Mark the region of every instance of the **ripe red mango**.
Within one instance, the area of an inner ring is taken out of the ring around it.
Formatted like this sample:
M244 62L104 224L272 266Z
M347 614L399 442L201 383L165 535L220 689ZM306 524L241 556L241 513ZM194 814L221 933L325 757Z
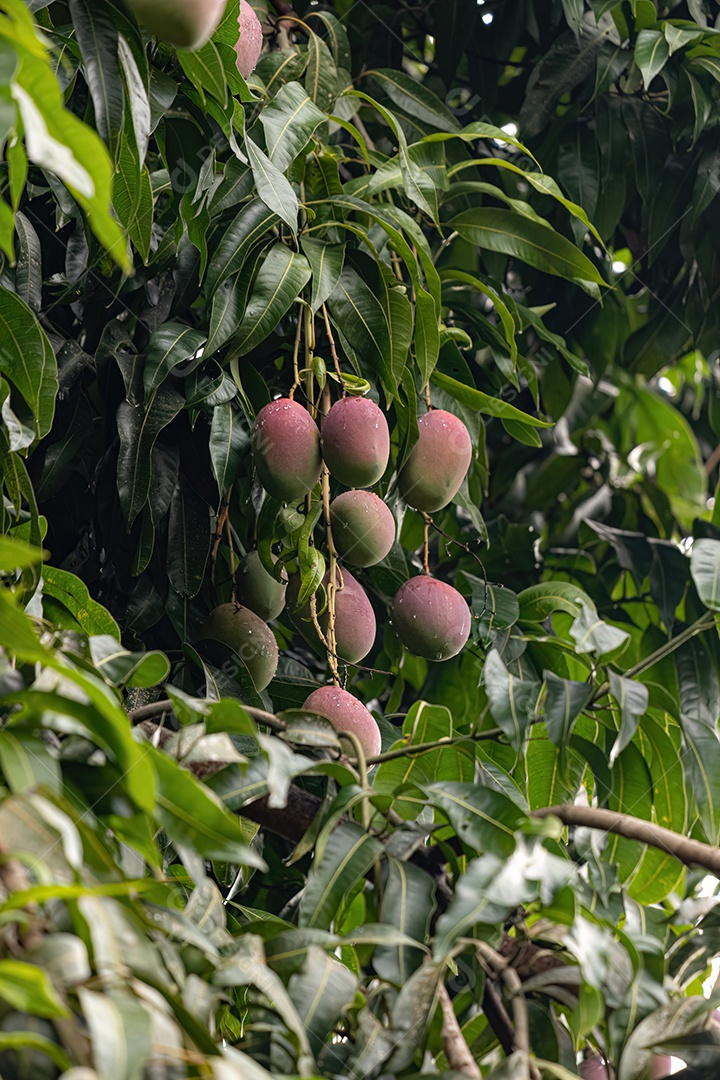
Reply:
M235 48L237 56L237 64L240 74L247 79L253 72L258 62L263 44L262 26L255 12L247 0L241 0L239 16L240 36Z
M336 402L324 418L322 424L322 441L323 457L332 476L347 487L356 488L370 487L381 479L387 466L390 452L390 436L387 422L381 409L369 399L358 397L346 397Z
M399 489L406 502L416 510L429 513L445 507L453 498L459 489L468 471L472 456L472 444L468 430L459 418L444 410L433 409L418 420L419 437L399 475L398 482Z
M460 652L469 638L471 623L470 611L465 600L459 592L447 583L426 575L420 575L409 580L400 589L392 602L392 622L400 639L409 651L428 660L439 661L447 660Z
M337 686L326 686L313 691L304 703L304 708L326 717L338 733L349 731L356 735L367 757L372 757L381 753L381 737L379 728L374 718L361 702L350 693Z
M268 403L257 415L251 439L253 458L260 482L267 492L277 499L288 502L303 497L318 481L321 469L320 438L317 426L307 411L295 401L285 398L281 398Z
M377 631L375 614L367 594L358 581L344 568L337 568L337 590L335 594L335 619L336 651L338 656L349 663L360 663L373 647ZM291 577L287 592L288 607L295 616L295 625L307 640L321 652L320 643L312 622L309 602L298 611L296 602L300 586L300 575L296 574ZM327 637L329 616L327 609L317 618L323 633ZM322 582L327 590L329 582L329 571Z

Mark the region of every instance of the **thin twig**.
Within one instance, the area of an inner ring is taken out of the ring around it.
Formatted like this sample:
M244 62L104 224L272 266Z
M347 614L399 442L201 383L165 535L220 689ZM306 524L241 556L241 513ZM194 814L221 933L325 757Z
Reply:
M446 738L431 742L419 744L412 744L382 753L367 759L367 765L373 765L405 757L415 757L436 749L447 748L466 742L474 742L497 738L502 732L500 728L494 728L479 733L464 735L453 738Z
M211 550L211 581L214 588L217 558L219 546L221 542L225 526L229 513L229 492L223 498L221 502L218 515L216 531L214 535Z
M694 637L712 627L715 623L715 613L707 612L683 631L660 647L654 652L624 673L624 678L632 678L648 669L658 662L674 652L682 645ZM594 693L589 704L594 704L608 693L610 689L610 683L605 681Z

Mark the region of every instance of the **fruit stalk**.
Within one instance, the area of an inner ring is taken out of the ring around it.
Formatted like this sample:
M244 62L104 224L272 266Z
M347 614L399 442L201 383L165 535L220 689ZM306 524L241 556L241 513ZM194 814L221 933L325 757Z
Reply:
M335 339L333 334L329 317L326 305L322 304L322 310L331 354L336 373L342 389L343 396L346 396L346 388L343 380Z
M328 583L327 590L328 620L327 633L328 661L335 685L340 685L340 681L336 657L337 649L335 626L335 601L337 582L337 553L333 539L330 508L330 474L327 466L323 460L321 481L323 510L327 551L328 555ZM322 412L326 415L331 406L330 391L328 385L323 389L322 406Z
M432 518L427 514L423 514L424 524L424 535L423 558L423 574L428 575L430 574L429 563L429 532L430 528L433 523Z

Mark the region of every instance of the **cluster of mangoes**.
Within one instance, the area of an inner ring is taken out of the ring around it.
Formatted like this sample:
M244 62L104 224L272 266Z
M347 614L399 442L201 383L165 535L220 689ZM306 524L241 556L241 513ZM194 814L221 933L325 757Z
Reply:
M196 50L209 40L219 25L225 10L227 0L127 0L139 23L160 39L181 49ZM263 43L262 26L248 0L241 0L239 16L240 35L236 48L238 68L243 77L248 78L257 64Z
M334 497L329 507L333 545L341 563L335 567L334 626L336 657L351 664L359 664L371 650L376 638L376 616L366 592L347 567L366 568L385 560L395 542L396 522L386 503L370 490L386 473L390 456L390 433L383 411L367 397L342 396L321 419L321 429L308 411L295 401L285 397L270 402L257 415L251 441L255 471L267 494L279 502L297 505L318 485L324 463L331 477L347 489ZM276 639L267 624L286 607L294 626L314 647L322 648L316 624L327 641L330 618L329 609L303 597L300 573L271 575L255 550L244 558L236 576L236 602L219 606L204 625L204 636L224 641L242 656L259 691L269 685L278 662ZM419 438L398 475L398 488L408 505L426 515L447 505L458 491L470 465L472 446L467 428L454 414L433 408L419 420ZM442 661L458 654L469 639L471 620L466 600L452 586L425 573L407 580L392 601L392 621L399 638L410 651L429 660ZM368 757L379 753L380 731L368 710L350 694L336 686L326 686L311 694L304 706L327 717L338 731L351 730L359 737ZM330 584L328 571L323 582L326 592Z

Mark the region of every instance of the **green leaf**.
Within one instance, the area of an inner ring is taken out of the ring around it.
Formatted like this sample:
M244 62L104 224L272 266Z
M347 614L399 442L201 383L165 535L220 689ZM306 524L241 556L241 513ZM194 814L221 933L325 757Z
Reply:
M17 730L6 729L0 733L0 764L7 785L14 794L20 794L43 785L56 792L61 790L62 783L59 764L56 758L52 756L44 742L40 739Z
M435 370L432 375L432 382L452 396L456 400L462 404L478 412L499 418L504 421L515 421L536 428L547 428L553 426L551 422L545 421L524 412L500 398L490 396L479 390L455 379L439 371Z
M324 41L316 34L311 32L308 39L307 54L307 68L305 78L305 87L308 95L319 109L329 111L336 99L340 89L338 82L338 72L331 53Z
M154 206L152 188L149 172L140 162L136 151L124 134L119 141L116 167L113 179L112 199L114 207L119 219L145 263L148 261L151 243Z
M212 418L209 447L213 471L220 492L225 492L235 481L241 470L242 463L246 458L249 446L249 436L241 415L230 401L214 407Z
M0 536L0 571L13 571L32 567L37 565L43 561L45 554L42 550L15 538L6 536Z
M7 701L22 706L17 714L18 722L27 716L40 718L45 726L52 728L54 716L71 717L82 725L90 739L94 739L105 752L110 754L119 767L123 787L141 809L151 811L154 805L155 782L153 769L146 749L134 740L127 715L118 705L113 692L97 679L59 663L51 663L62 675L76 684L90 700L90 705L56 693L29 690L7 697Z
M500 792L479 784L445 782L428 785L423 789L432 803L446 815L457 835L463 843L479 852L491 852L507 857L515 850L515 832L527 821L526 816L516 803Z
M214 253L209 260L206 285L209 295L213 295L224 281L241 270L251 249L263 236L269 232L278 220L278 216L274 211L270 210L262 199L256 198L242 208L223 235Z
M433 221L437 221L437 195L431 179L413 159L410 154L406 137L401 126L392 112L381 106L368 95L356 90L348 90L346 95L357 97L373 106L388 124L392 130L399 148L399 160L404 189L409 199L421 210L427 214Z
M317 312L333 293L339 281L343 268L346 248L346 244L333 244L304 235L300 241L303 252L307 259L312 271L312 288L311 307L313 312Z
M382 845L355 823L348 822L340 825L329 837L320 860L316 858L311 868L298 910L298 926L303 927L329 928L337 910L350 889L359 881L382 852Z
M257 190L260 197L267 207L286 223L293 233L297 233L299 206L297 196L289 181L249 136L245 141L245 145Z
M197 595L202 585L206 564L210 553L211 533L210 506L193 489L189 484L180 482L177 486L171 502L168 526L168 541L167 574L173 589L180 595L191 599Z
M646 30L639 31L636 41L634 53L635 60L642 72L645 88L648 89L653 80L660 72L670 56L670 49L666 36L659 30Z
M372 69L362 74L376 80L394 104L414 120L445 132L457 130L460 126L457 119L442 101L424 85L400 70L392 69Z
M690 560L690 568L692 577L700 598L705 605L712 610L720 610L720 541L707 538L698 538L693 543Z
M143 382L146 398L158 387L177 366L196 356L206 340L206 335L186 325L176 322L168 322L159 327L152 335L148 344L143 371Z
M162 683L168 678L170 671L169 661L164 654L156 650L146 652L132 653L122 647L118 639L110 635L98 635L89 637L89 649L95 667L109 682L118 687L130 687L149 688Z
M95 120L99 134L113 148L117 142L123 124L124 106L124 90L119 68L118 51L118 35L111 11L104 6L95 4L88 0L69 0L70 14L81 51L85 75L94 106Z
M44 1036L32 1031L20 1031L9 1033L0 1033L0 1053L15 1052L19 1055L28 1050L45 1054L65 1075L65 1071L71 1069L71 1062L67 1055L58 1044Z
M518 351L515 337L516 329L514 320L508 308L499 295L487 286L475 276L460 270L451 269L443 272L441 276L443 280L458 281L462 282L481 292L490 299L499 316L510 351L510 359L514 365L517 361Z
M43 592L46 597L51 597L65 608L70 613L82 632L87 635L108 634L118 639L120 635L119 627L107 610L90 596L87 586L77 577L71 573L48 565L43 572Z
M576 652L583 654L592 652L599 656L603 656L616 650L629 641L629 634L599 618L594 608L582 603L581 611L570 628L570 635L576 643L575 648Z
M39 967L19 960L0 959L0 998L17 1010L37 1016L50 1017L69 1017L69 1011L58 996L47 974Z
M423 943L427 938L431 918L435 909L435 885L430 875L413 864L389 857L387 878L384 883L380 913L382 925L393 927L417 943ZM405 944L389 945L376 947L373 959L373 966L379 977L402 987L423 961L423 949Z
M480 248L516 257L536 268L557 276L601 285L606 283L592 262L567 239L549 227L510 210L483 208L476 208L464 211L449 222L448 227L458 232L460 236Z
M242 358L270 335L298 297L311 275L310 265L304 256L292 250L279 241L270 249L261 266L253 285L249 300L241 323L231 340L230 348L234 356Z
M408 785L421 786L440 778L437 773L443 751L439 748L431 752L396 759L381 763L375 774L373 786L376 791L395 795L394 808L404 819L416 818L421 809L415 798L403 799L403 789ZM413 704L403 722L402 740L393 745L394 750L410 745L417 745L451 738L453 733L452 715L446 707L419 701Z
M547 581L523 590L519 595L519 620L531 622L542 622L555 611L563 611L578 619L582 613L583 607L587 607L594 612L593 602L581 588L565 581Z
M328 301L328 307L334 321L349 343L373 370L379 374L386 389L393 393L394 389L392 345L388 313L380 297L354 266L346 263L334 292Z
M484 668L484 682L491 714L493 718L506 735L517 752L524 741L533 716L541 684L534 681L521 680L509 672L497 650L493 648L487 655Z
M214 793L164 753L149 746L145 750L150 756L156 771L158 783L156 813L161 825L176 844L189 844L193 850L204 857L224 860L243 866L266 870L265 862L255 850L247 846L242 828L234 815L226 809Z
M544 677L546 690L544 713L548 734L553 743L562 749L567 746L573 726L581 712L589 702L594 691L591 684L561 678L551 671L545 670Z
M316 945L309 945L302 970L291 977L288 983L288 993L294 1003L300 1018L308 1033L311 1048L317 1056L342 1013L354 1000L358 980L348 968Z
M674 25L669 21L665 21L663 25L663 32L668 43L670 55L689 44L702 39L702 30L699 28L691 29L682 27L678 25Z
M107 150L99 136L63 105L60 89L44 48L37 39L28 10L14 4L11 24L0 29L0 36L11 39L19 50L21 62L14 93L21 115L25 132L28 159L37 166L53 173L65 184L72 195L87 212L91 228L116 261L126 269L130 268L125 241L120 227L110 213L110 198L112 167Z
M129 529L147 501L151 480L151 457L153 448L160 432L177 416L184 404L183 398L174 390L162 385L153 391L144 406L126 401L118 407L117 422L120 445L118 460L117 484L120 504Z
M266 151L270 160L280 171L285 172L295 159L305 148L319 125L326 121L327 117L313 102L299 82L290 82L283 85L271 102L259 115L265 134Z
M222 106L226 106L228 95L228 89L222 61L214 42L210 41L197 50L178 52L178 58L185 73L204 97L204 91L208 91Z
M0 371L21 394L30 412L36 436L39 440L48 433L52 425L58 388L57 363L50 342L32 310L18 296L4 288L0 288L0 334L2 341L0 352Z
M649 692L647 687L641 683L621 676L611 670L609 674L610 690L621 710L621 729L610 753L609 761L611 765L631 741L637 729L640 718L644 715L647 710L649 701Z
M538 876L543 873L542 859L552 860L551 856L541 848L536 848L534 854L539 858L534 867L530 861L530 851L520 846L511 857L488 853L469 862L465 871L458 879L454 896L447 910L438 920L434 943L434 956L440 960L449 954L457 938L471 936L472 927L482 928L495 924L503 922L514 909L529 902L537 893L537 884L525 874L528 869Z

